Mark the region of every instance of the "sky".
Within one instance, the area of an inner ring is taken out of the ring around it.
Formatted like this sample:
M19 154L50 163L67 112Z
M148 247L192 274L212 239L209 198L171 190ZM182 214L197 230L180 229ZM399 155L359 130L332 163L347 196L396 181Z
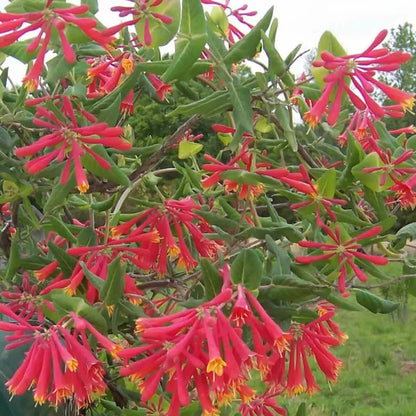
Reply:
M270 7L274 5L274 16L278 18L279 24L276 41L277 48L284 58L296 45L302 44L302 51L306 51L317 46L321 34L326 30L330 30L338 39L348 53L356 53L365 49L382 29L390 29L406 22L412 23L416 31L416 1L411 0L275 0L230 0L230 7L239 7L244 4L248 5L248 10L258 10L258 17L253 20L258 20ZM131 2L124 0L99 0L100 10L100 18L106 26L114 24L118 18L117 14L109 12L110 7L118 5L131 5ZM305 64L300 60L293 69L299 75ZM0 12L8 4L8 0L0 0ZM74 5L80 1L73 0ZM20 74L17 69L15 75Z
M263 0L230 0L230 7L237 8L247 3L247 10L258 10L258 15L253 19L253 23L260 19L270 7L274 6L274 16L278 18L279 23L276 41L277 48L284 58L297 44L302 44L301 52L317 47L320 37L324 31L328 30L332 32L344 47L348 53L356 53L364 50L381 30L394 28L406 22L412 23L416 31L416 1L412 0ZM108 11L112 6L132 3L124 0L99 0L100 7L105 7ZM297 72L302 72L304 64L301 60L293 69ZM110 13L103 13L102 18L110 24Z

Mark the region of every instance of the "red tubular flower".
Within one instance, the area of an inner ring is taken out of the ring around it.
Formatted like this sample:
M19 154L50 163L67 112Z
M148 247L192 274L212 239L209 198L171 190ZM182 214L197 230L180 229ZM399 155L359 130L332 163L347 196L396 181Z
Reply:
M296 323L291 325L290 332L293 337L290 344L290 351L288 377L286 388L289 394L297 394L305 391L309 394L313 394L320 389L316 382L308 362L308 357L314 357L319 366L329 381L336 381L340 370L342 366L342 362L334 356L329 350L330 347L338 345L348 337L340 331L338 326L331 319L335 313L332 305L317 305L320 317L306 324L300 324Z
M381 160L384 164L383 166L363 168L363 173L370 174L376 172L382 172L382 175L380 179L380 186L384 186L388 178L394 181L398 182L403 180L405 176L411 173L413 174L416 173L416 168L412 167L404 162L412 158L414 153L413 150L408 149L404 152L397 158L393 160L391 150L389 149L385 152L381 150L377 152Z
M331 220L335 222L337 219L331 208L336 204L341 205L345 205L347 202L341 199L325 197L325 196L319 194L318 184L313 184L306 169L303 165L299 165L299 171L302 177L302 180L292 179L289 174L281 177L280 180L289 185L297 190L306 194L309 200L303 202L291 204L291 209L296 209L315 204L315 211L316 215L320 220L320 209L323 208Z
M112 39L110 35L103 36L99 31L95 29L97 23L95 19L84 17L77 17L85 14L90 8L86 5L77 6L66 8L51 8L51 2L48 2L43 11L30 12L24 13L0 13L0 33L4 33L0 36L0 48L8 46L14 43L22 36L34 31L38 31L37 35L29 44L27 48L28 53L34 52L40 45L40 49L34 64L29 72L25 77L23 81L28 91L33 91L37 88L44 63L45 56L48 49L52 31L55 29L58 33L66 60L70 63L75 62L75 54L66 37L65 30L68 25L75 25L80 29L91 39L106 47Z
M141 235L144 231L157 232L161 241L144 243L141 247L148 251L148 256L140 264L134 259L130 258L137 266L146 269L153 269L163 276L167 271L167 259L178 258L178 266L191 271L197 264L185 239L186 234L191 235L195 248L201 257L216 259L219 243L207 238L204 234L214 232L203 218L194 211L202 208L189 197L180 200L166 200L162 207L156 207L150 208L137 217L131 220L112 228L113 235L119 235L126 234L132 238Z
M174 21L170 16L156 12L151 9L163 3L164 0L127 0L136 4L133 7L117 6L111 8L112 11L119 12L119 17L124 17L130 14L133 16L133 19L122 23L103 31L103 35L112 35L118 32L123 28L130 25L134 25L142 19L144 19L144 39L140 40L147 46L151 45L152 39L149 27L150 19L154 20L158 20L160 24L170 24Z
M209 155L204 155L204 158L211 163L203 164L201 168L213 174L202 181L202 186L206 188L211 187L221 181L221 174L231 170L243 170L265 176L269 176L276 179L279 179L286 176L289 172L288 170L283 168L275 169L269 169L270 163L255 163L255 157L249 146L254 140L250 134L242 134L247 138L244 142L238 154L227 163L223 163L214 158ZM264 192L264 187L261 183L256 184L243 183L227 179L223 181L226 191L238 193L238 199L253 199ZM218 132L235 132L235 129L222 125L215 124L211 127Z
M37 107L34 125L52 130L52 133L45 135L32 144L16 149L16 156L21 157L32 156L45 149L52 148L46 155L38 156L26 162L25 166L29 173L34 174L44 170L54 160L61 162L67 160L61 178L61 183L65 184L68 179L71 166L74 165L78 188L80 192L87 192L89 185L82 164L81 157L88 152L104 169L111 169L111 164L91 149L89 145L98 144L120 150L127 150L131 148L131 144L121 138L122 128L118 127L110 127L105 123L97 123L86 126L81 126L77 118L77 112L83 118L94 119L93 115L84 111L74 108L68 96L61 96L61 103L56 102L57 107L60 103L61 115L56 114L45 107Z
M92 246L88 246L72 247L66 250L68 254L78 259L78 261L69 277L65 279L61 278L52 280L43 290L41 294L45 294L54 289L63 288L67 294L71 296L75 295L82 282L86 283L86 298L92 305L99 300L99 295L98 291L90 281L85 279L85 273L82 264L99 278L106 280L110 263L120 256L121 261L131 261L135 264L140 264L141 259L147 259L148 255L148 250L137 245L150 242L155 243L159 242L159 235L156 230L151 232L138 234L133 237L129 237L121 239L115 238L109 238L105 243ZM128 300L134 303L140 303L140 296L145 294L137 288L134 283L133 278L126 274L124 277L125 282L124 293ZM96 229L97 241L99 241L102 236L100 232ZM40 272L45 272L43 268Z
M353 105L359 110L367 109L377 118L383 117L386 111L370 95L376 87L386 94L391 100L399 104L404 110L412 108L414 103L414 94L410 94L389 86L375 78L376 72L389 72L397 69L411 58L411 54L400 52L391 52L386 48L377 48L388 34L388 30L382 30L366 50L360 54L350 55L339 57L325 51L320 54L321 60L313 62L313 66L326 68L330 73L324 77L325 85L322 96L303 117L313 128L320 120L328 107L331 95L335 94L334 102L329 106L328 117L328 124L335 125L341 109L341 100L345 91ZM346 82L349 77L357 92L352 91Z
M295 260L300 263L307 264L322 260L326 260L332 258L336 258L338 262L340 274L338 280L339 289L341 293L345 291L345 280L347 273L346 265L350 266L357 278L362 281L368 280L365 274L354 262L355 258L362 259L377 265L387 265L388 258L376 255L371 255L360 251L362 247L357 241L373 237L380 233L382 229L380 226L376 226L345 242L341 242L341 234L340 229L337 225L334 232L330 227L322 223L320 226L336 244L328 243L324 243L312 241L299 241L300 247L320 249L325 253L318 255L296 256Z
M0 324L0 329L15 333L6 337L9 342L5 349L13 349L25 344L32 343L22 363L15 373L6 384L9 391L12 395L21 395L33 386L35 403L43 404L48 401L51 405L58 406L68 399L73 397L78 408L89 406L95 397L105 394L106 385L103 379L105 372L103 365L94 355L88 342L86 336L78 336L82 333L71 333L65 327L69 321L64 325L57 324L44 328L28 324L22 325L19 318L7 307L0 305L0 312L20 323L15 327L4 328ZM111 342L100 334L100 342ZM73 315L78 321L83 319ZM90 331L92 326L88 323L88 328Z
M167 95L171 93L172 92L172 88L170 84L165 84L160 78L153 74L148 73L150 74L147 75L152 85L155 89L158 97L160 101L164 101L166 99Z
M257 12L255 11L246 11L248 7L246 3L237 9L233 9L229 6L230 0L214 1L216 0L201 0L201 3L210 5L214 5L218 6L222 8L226 14L228 18L236 18L237 22L242 24L246 26L251 29L253 25L246 21L246 17L256 16ZM230 43L232 44L236 42L236 40L243 38L245 36L243 32L233 24L229 23L228 25L228 29L226 34Z
M1 296L8 300L7 307L17 315L25 320L29 320L36 314L38 322L44 322L43 309L45 307L51 311L55 310L53 304L38 294L38 289L37 285L31 285L28 272L24 272L21 286L13 286L13 290L9 291L2 291Z
M271 392L267 391L261 395L253 397L253 399L246 403L241 404L239 408L239 413L243 416L253 416L266 415L270 416L273 415L272 411L279 415L285 416L288 414L287 410L277 405L276 398L279 394L278 392Z
M85 60L90 65L87 71L90 82L87 88L87 98L95 98L100 97L112 91L127 77L133 73L135 64L132 56L128 53L123 53L114 57L108 54L103 57ZM133 89L122 103L129 103L132 101Z
M142 392L142 401L147 401L156 393L163 376L168 376L166 390L172 395L167 415L180 416L181 406L187 406L190 400L190 392L196 388L204 416L220 414L220 408L238 397L242 403L239 409L240 414L252 416L278 414L285 415L286 411L277 405L276 398L284 389L294 394L306 390L309 394L319 390L308 363L308 357L312 355L329 380L335 381L342 363L329 352L329 348L339 344L343 335L335 323L330 320L335 313L330 305L320 305L320 317L307 324L293 324L289 333L284 333L250 292L240 284L237 288L237 293L233 293L227 278L230 268L224 267L225 282L221 292L210 301L194 308L154 318L139 318L136 323L136 330L140 338L140 346L127 348L119 352L119 357L124 361L120 376L127 376L137 382ZM267 385L265 393L258 397L249 384L250 371L260 371ZM251 349L245 342L246 335L253 342ZM286 355L289 351L289 367L286 372ZM231 309L232 313L228 318L225 313Z
M134 92L132 89L127 95L120 105L120 111L125 115L130 115L134 114Z
M390 189L396 193L395 197L400 204L402 208L407 209L411 209L413 210L416 206L416 193L414 189L414 183L410 179L404 182L393 178L394 184Z

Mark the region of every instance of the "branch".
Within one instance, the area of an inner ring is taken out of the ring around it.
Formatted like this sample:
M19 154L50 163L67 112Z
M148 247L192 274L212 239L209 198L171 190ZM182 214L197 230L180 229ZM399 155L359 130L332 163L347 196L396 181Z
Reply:
M195 114L190 118L175 131L167 140L161 147L158 151L157 151L141 166L134 171L129 175L129 180L134 181L139 178L143 174L148 172L152 167L160 162L164 154L183 137L187 130L188 130L201 118L201 114Z
M385 287L400 281L408 279L416 279L416 274L410 274L408 275L403 275L382 283L373 285L366 285L368 286L362 285L352 285L351 288L368 289L372 289L376 288Z

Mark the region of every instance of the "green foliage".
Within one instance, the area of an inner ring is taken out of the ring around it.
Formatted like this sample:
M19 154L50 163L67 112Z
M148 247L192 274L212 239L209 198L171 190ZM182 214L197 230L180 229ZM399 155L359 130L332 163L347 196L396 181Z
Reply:
M200 0L176 0L132 5L134 20L105 32L93 42L95 31L75 27L105 29L93 16L99 11L97 0L82 0L80 20L66 21L69 3L56 0L42 16L46 22L53 13L51 36L14 42L1 51L29 64L24 84L10 87L7 67L0 74L0 246L4 261L0 262L2 330L15 334L7 340L28 339L51 353L54 375L70 371L73 378L80 376L74 343L86 350L77 358L88 357L97 373L83 404L104 415L122 414L134 416L169 412L192 416L218 412L231 415L246 414L248 405L272 406L260 397L280 383L288 393L310 388L305 363L315 359L328 380L336 380L340 365L328 350L344 339L331 318L339 309L347 327L356 319L358 329L376 314L401 313L407 296L416 294L414 255L407 252L409 240L415 239L414 221L396 231L398 209L415 205L413 184L416 167L410 149L416 149L416 137L397 136L377 114L378 104L367 95L376 81L367 70L362 104L348 88L354 72L345 72L345 65L360 65L360 54L341 59L347 53L331 32L322 34L317 53L331 63L296 81L290 69L301 52L298 45L284 59L275 46L278 25L271 8L244 37L228 21L240 16L216 6L207 14ZM393 31L392 47L414 48L414 38L410 24ZM314 403L284 397L280 399L295 416L313 415ZM14 0L6 8L8 12L23 13L43 10L46 2ZM376 367L389 362L389 356L380 346L372 359L367 353L367 364ZM406 72L383 80L402 89L414 81ZM266 368L273 368L250 401L244 397ZM267 59L255 74L247 64L263 49ZM159 46L176 39L174 55L163 56ZM31 376L30 383L36 399L43 377ZM297 367L302 363L300 386L294 383L295 354ZM78 400L82 378L68 390ZM356 113L346 96L360 109L365 105L369 114ZM296 110L311 125L296 125ZM403 59L402 54L391 55L377 49L373 54ZM0 42L8 43L2 33L10 30L2 23ZM48 368L39 365L37 371L46 378ZM220 404L233 393L229 409ZM77 59L68 59L70 44ZM46 51L57 52L53 58L43 56ZM68 413L72 399L61 406ZM325 402L321 410L334 409ZM279 373L285 379L271 381ZM363 381L354 376L355 387ZM57 387L50 381L45 390Z

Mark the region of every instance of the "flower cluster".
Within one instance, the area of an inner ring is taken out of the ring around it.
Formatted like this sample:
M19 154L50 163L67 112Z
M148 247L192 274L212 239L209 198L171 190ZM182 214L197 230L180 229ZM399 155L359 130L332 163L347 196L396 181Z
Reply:
M387 97L400 106L404 110L412 108L414 103L414 95L390 86L380 81L376 77L377 72L389 72L397 70L400 66L411 58L410 54L398 51L392 53L386 48L376 48L381 44L388 34L388 30L382 30L377 36L370 46L363 52L359 54L340 56L335 56L327 51L323 51L320 56L321 60L313 61L313 67L324 68L329 72L324 78L325 86L321 97L315 102L310 110L304 114L304 118L313 128L321 120L328 107L332 95L335 99L329 107L327 119L329 124L333 125L337 122L341 109L341 103L344 93L348 96L351 102L357 109L362 111L368 109L374 117L380 118L389 113L389 109L385 109L374 100L370 95L376 87L383 92ZM347 80L351 81L356 90L351 89Z
M84 32L90 39L95 41L106 48L113 37L104 35L96 29L97 21L93 18L83 16L89 9L88 5L83 5L65 8L52 8L53 0L47 0L44 10L24 13L0 13L0 33L4 33L0 38L0 48L11 45L24 35L34 31L38 32L36 36L27 46L27 52L32 53L38 51L36 59L34 64L23 80L24 84L28 91L33 91L37 88L43 68L45 56L49 48L49 44L51 40L53 31L56 30L60 38L62 50L66 60L70 63L74 62L76 58L75 53L66 36L65 30L69 25L76 26Z
M113 34L119 31L124 27L138 23L142 18L144 21L144 28L143 39L139 39L147 46L151 45L152 41L152 35L150 29L150 22L153 21L160 23L170 25L173 21L172 17L166 14L160 13L154 10L156 7L166 3L166 0L127 0L136 4L130 7L124 6L115 6L111 8L112 11L119 12L119 16L122 17L132 15L133 19L115 26L111 28L104 30L104 34Z
M200 205L195 203L191 197L180 200L165 200L162 207L156 206L148 209L138 216L113 228L112 232L114 236L127 235L127 239L134 239L146 232L155 233L160 236L160 241L156 242L149 241L140 247L147 252L140 260L131 257L131 261L139 267L146 270L153 270L162 276L166 273L168 259L177 259L177 266L190 271L196 267L197 263L185 238L186 234L191 236L195 249L201 257L217 259L218 243L207 238L203 233L212 233L213 231L209 224L199 215L194 211L202 209Z
M25 319L18 316L8 307L0 304L0 312L16 322L0 322L0 330L12 333L5 338L9 343L5 348L10 350L30 343L30 347L23 361L13 376L6 384L10 393L15 396L25 393L29 388L34 388L34 401L40 405L48 401L51 405L58 406L66 400L73 397L78 408L88 407L95 397L103 395L107 387L104 380L105 370L103 365L94 354L88 340L87 329L100 342L102 346L115 356L120 347L101 334L86 320L74 314L64 322L48 327L36 326L32 325ZM75 328L72 332L67 325L72 323Z
M236 9L230 7L230 0L214 1L216 0L201 0L201 3L210 5L214 5L219 7L224 10L228 19L232 18L236 19L238 23L242 24L251 29L254 26L245 20L248 17L256 16L257 12L255 11L247 11L248 6L245 4ZM226 33L228 39L231 44L235 43L237 40L241 39L245 36L243 32L234 24L228 22L228 29Z
M86 292L85 297L91 304L100 301L98 290L86 277L85 269L104 281L108 279L108 272L110 264L119 256L122 262L131 262L137 265L147 265L147 259L148 253L146 249L139 247L140 244L151 242L156 244L160 242L159 234L155 231L147 233L143 233L121 239L108 237L106 240L104 234L100 229L95 230L97 244L89 246L85 246L71 247L66 249L67 254L77 259L76 263L70 275L66 277L59 269L59 262L55 260L35 272L34 275L39 282L47 282L47 285L42 289L41 294L45 295L56 289L63 289L68 295L72 296L76 294L80 285L86 285ZM132 277L127 274L117 277L124 279L124 294L128 300L134 303L140 303L140 299L144 293L137 288Z
M105 58L90 58L86 60L89 66L87 73L90 80L87 91L87 98L97 98L109 93L115 89L122 81L124 76L128 76L132 74L134 70L134 60L131 54L123 53L117 56L105 55Z
M351 268L355 276L360 280L364 282L368 279L363 270L355 264L355 259L361 259L377 265L387 265L388 259L382 256L369 254L362 251L362 245L357 241L368 239L374 237L379 234L383 229L379 226L375 226L353 238L346 241L341 233L340 227L336 225L334 230L320 221L318 216L318 224L334 243L327 243L303 240L298 243L302 247L322 250L324 254L315 255L297 256L296 261L303 264L308 264L323 260L336 259L336 268L339 272L338 279L338 286L341 293L344 293L346 289L346 280L348 273L348 268Z
M218 183L221 179L221 173L228 172L234 170L238 171L243 170L249 172L261 174L272 177L276 179L280 179L288 175L289 171L283 168L274 169L270 169L270 163L259 162L255 163L255 154L249 146L253 143L254 138L249 133L242 134L245 139L237 155L232 158L226 163L220 161L207 154L203 156L208 163L202 165L203 169L212 174L201 182L204 188L209 188ZM224 179L224 186L227 192L238 192L238 199L253 199L264 192L264 188L262 184L255 184L243 183L230 179ZM229 133L233 134L237 131L234 128L223 125L216 124L211 126L216 132L223 133Z
M32 144L16 149L16 156L21 157L32 156L46 149L46 154L35 157L24 164L30 174L35 174L45 169L54 159L58 162L66 161L61 177L61 184L66 184L71 173L71 167L74 166L76 180L79 191L85 193L89 188L88 182L81 159L84 154L90 154L103 169L111 169L111 164L92 149L90 145L99 144L119 150L127 150L131 148L131 144L121 138L122 127L110 127L105 123L97 123L97 118L79 107L74 107L69 97L64 95L53 100L56 109L46 105L37 107L34 122L36 126L51 130L51 133L44 136ZM85 120L93 124L84 126Z
M51 311L55 310L55 306L51 302L44 298L39 294L38 285L31 285L30 281L30 277L28 273L24 271L21 286L15 285L9 290L3 290L0 294L7 302L7 307L14 313L21 318L27 321L36 316L37 320L43 324L44 318L43 308L45 307Z
M273 320L252 293L240 284L234 294L229 284L229 267L225 265L223 271L225 283L220 293L214 298L198 307L160 317L139 318L136 323L136 331L140 339L140 346L127 348L118 353L125 362L119 374L129 377L137 383L142 392L141 398L144 403L157 393L160 382L167 375L166 390L172 395L167 415L179 415L181 407L190 404L190 391L195 387L205 416L218 414L220 408L237 399L241 400L240 410L242 414L269 414L271 408L279 414L286 415L286 411L277 405L276 398L284 389L293 394L303 392L306 388L309 394L318 389L308 363L308 355L313 356L328 380L335 381L342 363L329 352L330 346L338 345L345 338L332 319L334 311L323 312L319 318L307 324L293 324L287 334ZM267 386L266 391L259 396L250 384L250 371L259 371ZM247 335L252 341L249 347ZM303 376L307 386L303 385Z

